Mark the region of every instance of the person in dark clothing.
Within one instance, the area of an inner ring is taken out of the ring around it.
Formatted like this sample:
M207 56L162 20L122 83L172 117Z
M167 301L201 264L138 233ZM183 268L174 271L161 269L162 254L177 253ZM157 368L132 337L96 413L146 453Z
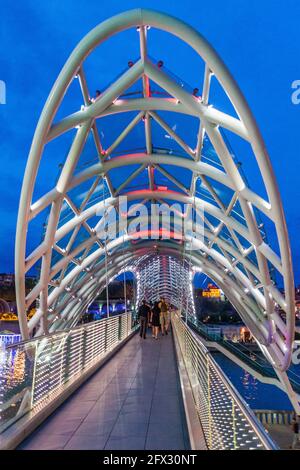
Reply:
M155 302L151 314L151 319L150 321L152 325L152 337L156 339L157 340L158 339L158 335L160 324L160 313L161 311L158 305L158 302Z
M146 332L149 321L151 311L149 306L147 304L145 299L144 301L143 299L142 304L139 308L138 315L140 323L140 337L143 337L145 340L146 338Z
M296 445L300 442L299 425L298 420L295 415L292 421L292 425L293 437L292 449L295 449Z

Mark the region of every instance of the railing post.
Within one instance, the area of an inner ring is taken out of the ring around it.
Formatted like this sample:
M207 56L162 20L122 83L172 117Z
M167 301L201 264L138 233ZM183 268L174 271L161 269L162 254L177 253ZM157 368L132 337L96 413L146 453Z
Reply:
M120 342L121 338L121 330L122 322L122 318L121 314L118 318L118 339Z
M39 341L36 341L34 344L35 351L34 354L34 361L33 372L32 387L31 400L30 409L34 408L33 407L34 402L35 386L36 375L37 367L37 361L38 347Z
M65 369L64 378L64 382L65 384L68 380L69 376L70 358L70 343L71 343L70 339L70 335L68 335L66 341L66 350Z
M51 385L52 377L52 357L53 344L53 340L51 337L50 344L50 351L49 355L50 357L48 360L48 365L49 363L48 370L48 383L47 394L47 398L48 398L52 389Z
M233 439L233 445L235 450L237 448L237 444L236 427L235 410L235 404L233 398L232 401L232 421Z
M86 342L87 332L87 327L84 327L83 332L83 336L82 353L81 361L82 365L82 369L86 368L85 367L86 351L86 346L87 340Z
M104 350L106 353L107 349L107 347L108 333L107 335L108 329L108 319L106 319L105 322L105 327L104 342Z
M130 317L129 313L126 313L126 317L127 333L127 338L129 335L131 330L130 327Z
M210 370L209 359L207 355L206 354L207 376L207 388L208 408L208 421L209 433L208 446L211 451L212 447L212 425L211 406L211 394L210 385L211 387L210 380Z

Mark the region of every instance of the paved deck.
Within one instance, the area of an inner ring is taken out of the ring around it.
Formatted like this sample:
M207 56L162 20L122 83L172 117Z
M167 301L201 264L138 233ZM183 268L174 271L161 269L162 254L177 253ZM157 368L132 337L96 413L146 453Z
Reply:
M172 337L170 334L155 341L149 334L145 341L136 335L105 365L82 386L52 415L29 437L20 445L18 449L41 449L45 450L64 449L104 449L135 450L140 449L163 450L183 450L189 448L187 432Z

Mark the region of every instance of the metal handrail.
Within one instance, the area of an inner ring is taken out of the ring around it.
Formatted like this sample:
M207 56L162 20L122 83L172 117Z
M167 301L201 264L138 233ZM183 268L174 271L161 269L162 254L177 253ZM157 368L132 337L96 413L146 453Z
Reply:
M243 409L244 415L248 420L248 421L255 430L261 441L264 445L266 449L272 450L277 449L277 445L273 441L269 435L261 424L257 419L254 413L246 402L224 373L221 368L212 357L210 360L214 362L214 367L217 371L222 381L226 383L227 387L231 392L232 397L239 406Z
M236 390L200 339L178 314L173 317L173 324L183 356L193 391L195 403L200 421L209 449L215 450L220 449L261 449L270 450L277 449L277 447L256 417L254 413Z
M189 319L188 324L199 334L203 336L206 340L218 343L238 357L252 368L258 372L263 376L273 378L278 381L278 377L274 369L267 361L263 356L259 356L251 351L251 354L255 356L259 360L254 360L243 351L241 349L247 350L246 346L239 344L235 344L229 341L223 340L224 339L217 340L211 336L207 330L207 326L198 321L200 320ZM287 374L291 384L294 390L299 394L300 388L300 376L293 371L288 369Z
M30 411L39 409L51 403L77 382L86 374L95 367L136 329L131 312L118 315L75 327L67 331L57 332L18 343L8 347L3 351L0 366L0 434L16 421Z
M61 330L50 333L32 338L27 340L23 340L19 342L12 344L7 345L5 348L6 350L15 348L16 346L20 346L24 345L38 341L40 341L43 339L48 339L53 338L59 336L63 336L77 330L82 328L91 326L96 324L100 321L107 320L107 318L103 318L101 319L75 326L67 330ZM114 315L112 315L108 318L114 318L122 316L128 313L129 312L125 312L120 314Z

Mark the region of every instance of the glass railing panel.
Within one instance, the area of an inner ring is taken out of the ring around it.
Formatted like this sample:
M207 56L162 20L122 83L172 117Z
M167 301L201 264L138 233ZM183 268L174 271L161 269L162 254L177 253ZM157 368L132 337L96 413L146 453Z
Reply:
M32 403L32 390L35 363L36 359L36 343L23 343L15 344L5 349L0 350L0 433L8 427L17 419L18 419L31 409Z
M174 315L173 320L173 325L180 347L193 392L195 404L199 419L199 423L204 433L207 445L210 450L257 450L276 449L275 445L248 405L244 401L217 364L208 350L198 337L179 315Z
M130 335L137 326L136 321L131 312L100 320L86 325L82 325L67 331L63 331L13 345L1 350L0 357L0 433L6 429L25 414L32 410L37 411L55 399L83 374L96 364L119 344Z

